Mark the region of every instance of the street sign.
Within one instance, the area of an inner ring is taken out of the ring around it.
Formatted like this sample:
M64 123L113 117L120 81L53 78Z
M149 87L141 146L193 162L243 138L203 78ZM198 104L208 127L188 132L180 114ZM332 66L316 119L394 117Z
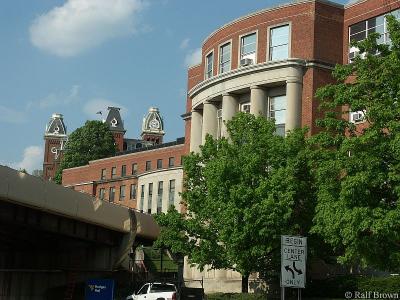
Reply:
M91 279L86 282L85 287L85 300L113 300L114 280L108 279Z
M305 288L305 284L307 247L307 238L303 237L291 236L287 236L281 235L281 287Z

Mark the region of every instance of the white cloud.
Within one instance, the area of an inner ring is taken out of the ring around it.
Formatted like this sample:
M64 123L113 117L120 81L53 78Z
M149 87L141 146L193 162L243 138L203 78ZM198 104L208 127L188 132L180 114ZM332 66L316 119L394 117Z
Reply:
M52 93L41 99L35 102L29 102L27 106L27 110L35 106L39 107L39 108L43 109L51 107L62 106L60 105L66 106L70 104L75 103L79 101L79 96L80 86L78 85L73 85L67 93L63 92Z
M27 122L27 118L26 111L20 111L1 105L0 106L0 122L16 124L19 123L23 123Z
M18 170L20 169L24 169L30 173L34 170L37 169L42 169L43 155L44 155L43 150L43 148L39 146L29 146L24 149L23 157L21 161L19 162L15 162L10 164L11 167Z
M99 45L110 39L135 33L137 29L137 13L143 8L143 0L67 0L63 6L56 7L44 14L37 17L30 26L30 37L32 44L41 49L55 55L63 57L68 57L77 55L91 48Z
M185 38L184 41L183 39L179 47L181 49L186 49L189 45L190 38L189 40L189 38Z
M83 110L86 115L91 118L95 117L97 113L101 111L102 113L102 118L106 117L108 112L107 108L110 107L117 107L121 108L121 112L122 116L126 116L128 111L127 110L124 106L115 102L105 99L100 99L102 98L98 99L93 99L89 101L83 106Z
M202 49L200 48L196 48L198 49L191 50L185 57L184 63L186 67L190 67L198 64L201 63L202 53Z

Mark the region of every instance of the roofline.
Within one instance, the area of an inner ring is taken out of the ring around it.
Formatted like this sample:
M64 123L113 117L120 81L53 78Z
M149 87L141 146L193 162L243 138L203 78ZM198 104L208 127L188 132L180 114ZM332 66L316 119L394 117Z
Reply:
M335 7L344 9L346 7L343 5L332 1L326 0L294 0L294 2L291 2L278 5L262 9L248 14L235 19L223 25L214 31L205 38L202 43L202 49L204 45L211 37L212 37L220 31L234 24L244 20L258 15L266 12L284 8L292 6L299 5L312 2L319 2L321 3L330 5ZM369 0L365 0L363 1L367 1Z

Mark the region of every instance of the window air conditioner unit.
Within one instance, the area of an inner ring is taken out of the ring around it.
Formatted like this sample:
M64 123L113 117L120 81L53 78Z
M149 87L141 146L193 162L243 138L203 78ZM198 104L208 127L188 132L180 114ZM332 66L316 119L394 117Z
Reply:
M245 66L252 65L253 63L253 59L247 58L243 58L245 59L241 59L240 62L240 66Z
M363 122L364 120L364 113L361 111L355 111L357 112L352 112L350 115L350 122L355 123Z

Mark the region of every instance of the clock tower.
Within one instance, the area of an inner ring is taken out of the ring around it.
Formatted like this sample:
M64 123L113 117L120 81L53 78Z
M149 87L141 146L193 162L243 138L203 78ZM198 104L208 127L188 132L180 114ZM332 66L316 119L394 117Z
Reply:
M44 157L43 168L43 178L46 180L52 180L54 177L61 161L62 156L65 144L67 140L67 132L66 127L64 123L62 114L54 113L46 126L44 137L45 143Z
M126 131L124 128L124 126L120 113L120 108L116 107L108 107L108 113L107 117L105 121L108 125L111 132L114 138L118 151L123 151L124 139L124 135Z
M151 142L154 144L162 144L163 140L163 137L165 133L164 130L164 126L162 117L160 116L159 109L151 106L147 114L143 119L141 136L142 140Z

